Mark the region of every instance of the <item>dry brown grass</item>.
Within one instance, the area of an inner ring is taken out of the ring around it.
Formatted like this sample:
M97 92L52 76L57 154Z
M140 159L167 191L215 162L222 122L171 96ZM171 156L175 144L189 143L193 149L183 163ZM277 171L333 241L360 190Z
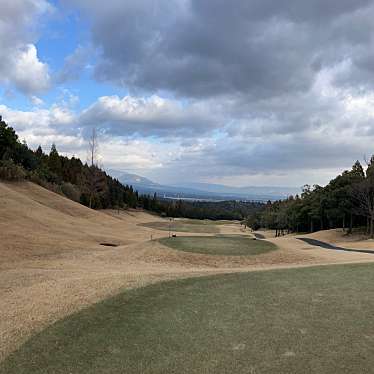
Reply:
M0 360L32 335L54 321L127 288L133 288L162 280L210 274L335 263L374 261L374 256L355 253L343 253L312 247L292 237L269 239L279 246L279 250L251 257L214 256L177 251L164 247L155 240L150 241L151 236L155 239L166 236L167 232L143 227L138 225L162 219L140 211L119 212L114 211L100 212L91 210L31 183L0 183L0 342ZM222 234L244 234L239 224L218 225ZM115 243L119 247L102 247L101 242ZM184 233L179 235L192 235L195 233Z

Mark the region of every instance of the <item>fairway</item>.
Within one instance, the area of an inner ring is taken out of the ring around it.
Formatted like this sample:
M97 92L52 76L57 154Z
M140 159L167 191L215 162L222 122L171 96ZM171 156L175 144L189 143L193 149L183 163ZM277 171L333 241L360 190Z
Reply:
M166 238L159 239L160 243L173 249L188 252L213 255L242 256L257 255L277 249L275 245L267 241L255 240L251 237L239 235L218 235L216 236L190 236Z
M59 322L34 337L0 365L0 374L65 373L150 373L237 373L358 373L371 372L374 365L373 345L374 339L374 265L346 265L225 275L166 282L127 292L103 302Z
M220 232L219 228L219 224L212 223L212 221L188 220L185 221L180 220L176 221L168 222L170 221L156 222L152 222L141 224L142 226L155 229L164 231L179 232L205 233L218 233Z

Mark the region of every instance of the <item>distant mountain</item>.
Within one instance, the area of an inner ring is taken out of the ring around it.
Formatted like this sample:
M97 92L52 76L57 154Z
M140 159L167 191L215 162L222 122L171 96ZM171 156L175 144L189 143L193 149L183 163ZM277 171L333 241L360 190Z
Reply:
M158 183L154 182L147 178L138 175L120 171L116 170L107 170L108 174L117 179L124 185L131 185L140 192L147 194L152 194L156 193L162 197L165 195L165 197L176 198L207 198L212 194L205 191L200 191L196 189L192 188L186 188L179 186L172 186L162 185Z
M285 198L291 195L300 194L301 190L300 188L292 187L261 186L256 186L236 187L223 185L219 184L199 183L188 183L183 185L183 187L193 188L208 192L222 194L237 194L242 196L245 195L259 195L282 196Z
M109 175L117 179L122 183L126 185L138 185L153 186L157 186L158 184L154 182L147 178L138 175L125 172L116 170L111 169L107 171Z
M270 187L266 186L262 187L255 186L241 187L235 187L217 184L201 183L187 183L172 186L164 185L154 182L147 178L138 175L116 170L108 170L108 173L119 180L123 184L131 185L141 193L146 194L152 194L156 193L161 197L176 199L209 200L241 200L262 201L284 199L290 195L294 195L301 192L300 189L291 187Z

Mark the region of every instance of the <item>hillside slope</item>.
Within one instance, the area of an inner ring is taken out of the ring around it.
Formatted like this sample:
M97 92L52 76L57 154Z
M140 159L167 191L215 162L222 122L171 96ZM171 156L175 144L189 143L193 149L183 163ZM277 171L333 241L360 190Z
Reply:
M22 183L0 183L0 231L1 235L0 248L0 264L6 261L15 261L34 256L50 254L78 249L86 249L95 248L104 242L108 242L120 245L129 244L139 239L139 235L133 235L133 230L124 230L124 225L135 226L141 217L143 222L147 214L136 214L136 218L130 211L125 217L122 213L120 220L101 212L92 210L88 208L30 182Z

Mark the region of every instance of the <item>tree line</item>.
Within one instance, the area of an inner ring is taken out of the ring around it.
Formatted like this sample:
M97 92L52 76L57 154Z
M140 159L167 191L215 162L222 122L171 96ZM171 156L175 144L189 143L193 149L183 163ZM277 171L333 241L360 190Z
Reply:
M250 215L259 212L263 209L264 204L259 202L231 201L218 201L214 202L206 201L193 201L179 200L159 199L154 202L153 210L168 217L181 218L221 220L239 220L241 221Z
M96 209L136 207L142 204L147 197L139 197L138 193L131 186L122 184L102 170L92 158L90 163L84 163L78 158L74 157L70 158L59 154L55 144L46 154L40 146L35 150L30 149L25 142L20 142L18 136L13 128L9 126L0 118L0 179L11 180L19 180L26 179L31 181L89 207ZM90 146L91 156L94 157L95 149Z
M309 232L342 227L347 233L351 233L354 227L364 227L369 236L374 238L374 157L373 155L364 168L359 161L355 162L351 169L345 171L332 180L324 187L317 185L312 186L304 185L301 195L291 196L286 200L267 203L260 212L255 212L247 217L245 224L254 229L264 228L276 230L276 235L292 232Z
M25 142L20 142L16 132L2 120L0 115L0 179L11 180L21 180L26 179L31 181L93 209L110 209L141 208L169 217L181 217L201 219L214 219L242 220L250 214L261 209L261 204L231 201L223 202L204 202L160 199L155 195L139 195L131 185L125 185L109 175L98 166L98 145L96 133L94 130L88 142L88 162L84 163L77 157L67 157L59 154L56 145L53 144L49 152L45 153L40 146L35 150L30 149Z

